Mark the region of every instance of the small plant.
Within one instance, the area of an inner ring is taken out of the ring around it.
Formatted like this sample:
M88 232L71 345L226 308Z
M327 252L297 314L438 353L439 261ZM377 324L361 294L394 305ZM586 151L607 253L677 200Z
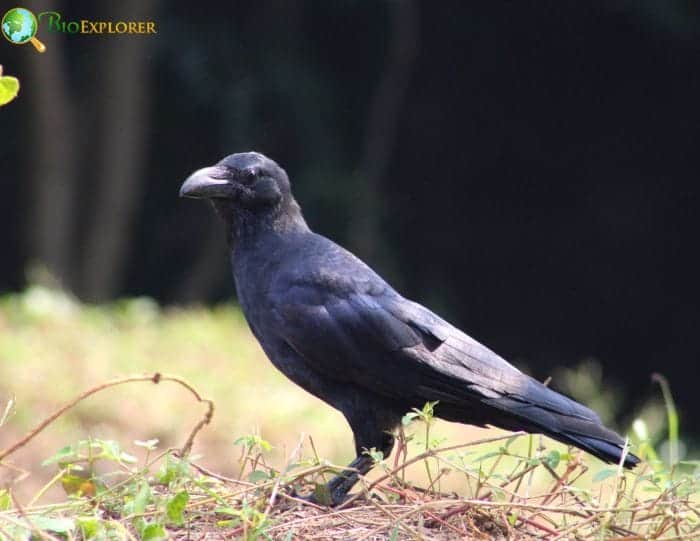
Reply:
M239 469L238 479L242 479L247 466L249 467L248 480L254 483L260 480L269 478L265 472L256 468L260 464L264 464L264 454L272 450L272 445L257 434L251 434L240 437L234 441L234 445L241 446L241 453L239 459L240 471Z
M266 528L270 526L271 521L267 514L249 503L248 499L244 499L238 507L220 507L215 510L217 514L227 518L217 521L217 526L221 527L232 528L240 532L245 540L255 540L261 537L271 539L265 532Z
M71 407L95 393L125 383L177 382L209 407L180 450L160 449L158 439L138 440L126 447L110 439L87 438L63 447L43 462L46 468L56 468L52 478L25 503L17 502L11 488L0 488L0 540L50 539L83 540L124 539L196 539L210 537L289 540L319 535L345 539L528 538L599 540L611 538L634 539L700 539L700 461L682 461L678 444L667 462L657 451L644 421L634 421L636 450L646 461L633 472L624 471L620 465L602 466L580 451L555 444L544 437L519 433L492 436L463 443L449 444L440 436L434 401L406 414L396 436L397 450L392 461L375 448L364 451L381 467L379 477L361 478L361 489L336 509L329 510L296 496L314 492L321 503L328 478L343 469L319 455L312 439L302 436L293 451L275 468L272 445L258 433L242 436L233 442L240 448L236 479L208 471L190 453L196 434L211 418L214 406L185 381L177 377L157 374L112 380L88 390L37 425L29 434L0 452L0 467L12 467L5 460L17 449L25 445ZM669 442L679 441L679 424L668 385L662 384L669 427ZM12 399L0 411L0 430L9 417L21 414ZM63 487L64 499L46 506L44 496L55 486ZM406 473L413 464L418 471Z
M678 464L676 468L644 465L639 473L624 472L620 467L606 467L591 473L581 454L544 449L536 458L528 453L530 435L511 434L458 445L433 447L420 440L417 455L408 455L391 467L383 455L372 448L367 453L380 463L385 473L373 482L364 481L364 489L331 514L284 491L285 485L313 486L315 476L337 468L316 456L304 457L302 439L280 471L267 466L264 455L273 447L255 434L235 440L242 449L245 481L214 475L171 451L158 451L156 440L134 442L134 447L146 456L142 460L112 440L86 439L65 447L43 462L59 469L52 483L66 486L66 503L43 506L32 503L17 509L9 491L0 489L0 537L11 539L47 536L71 539L134 539L153 540L202 536L203 532L241 539L295 539L315 531L335 528L339 536L346 527L348 540L375 532L397 539L430 539L433 532L464 537L484 536L595 539L611 537L670 539L690 539L700 533L700 516L697 510L700 487L700 464L692 462ZM460 472L471 485L471 497L443 493L434 486L437 478L447 472ZM409 465L431 460L425 489L405 482L401 474ZM432 423L430 405L408 417L424 423ZM434 430L420 429L427 442L436 441ZM527 484L532 475L537 481Z
M425 403L422 409L413 408L413 410L405 415L402 420L402 425L404 428L410 425L414 420L423 423L424 429L424 441L417 443L423 445L424 452L428 453L432 449L437 449L444 440L439 438L431 438L431 428L435 422L434 408L438 403L438 401ZM426 457L423 462L429 482L428 490L433 490L435 484L439 477L434 479L434 473L432 472L428 457ZM435 459L435 467L439 469L439 461Z

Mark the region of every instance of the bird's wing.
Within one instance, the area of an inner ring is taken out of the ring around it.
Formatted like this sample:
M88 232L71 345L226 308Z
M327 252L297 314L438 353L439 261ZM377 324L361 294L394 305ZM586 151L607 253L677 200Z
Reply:
M530 404L575 416L597 419L593 412L566 398L551 391L515 368L489 349L457 329L420 304L404 299L365 266L357 268L357 273L343 273L342 277L329 273L290 281L276 291L274 309L278 322L276 327L282 338L318 372L338 380L360 385L376 393L390 397L395 395L416 400L442 400L457 404L473 398L491 399L507 397Z
M600 423L598 416L591 410L560 394L553 391L534 379L524 374L488 348L445 321L421 305L398 297L390 299L384 303L388 311L402 322L435 340L432 349L429 341L424 340L424 344L429 348L429 354L420 347L409 354L428 364L439 373L445 373L469 386L470 390L482 396L485 400L492 399L502 402L506 399L512 407L527 408L531 406Z
M617 461L624 442L618 435L603 426L597 414L588 408L552 390L521 372L489 349L440 318L425 307L403 298L383 283L361 273L355 278L345 278L341 281L309 283L302 281L289 285L273 306L280 337L316 371L341 383L347 382L403 404L421 405L427 400L439 400L444 416L452 420L482 425L490 424L506 428L540 432L583 448L605 460ZM630 455L629 466L637 459Z

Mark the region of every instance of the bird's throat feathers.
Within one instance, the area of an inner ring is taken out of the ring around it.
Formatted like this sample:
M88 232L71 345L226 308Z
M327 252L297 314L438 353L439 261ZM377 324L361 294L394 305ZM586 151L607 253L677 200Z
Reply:
M279 204L272 207L250 209L241 207L228 200L211 200L217 213L225 223L227 230L227 239L230 245L234 247L247 240L253 240L261 235L272 233L282 234L306 232L310 231L299 206L294 198L290 196L283 199Z

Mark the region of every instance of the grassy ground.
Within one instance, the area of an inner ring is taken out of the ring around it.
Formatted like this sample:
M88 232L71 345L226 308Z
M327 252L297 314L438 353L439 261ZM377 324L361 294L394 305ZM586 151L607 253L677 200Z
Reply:
M0 410L10 398L16 402L11 414L0 432L0 447L16 439L66 401L95 384L124 375L160 372L178 374L215 402L217 411L210 426L197 439L194 452L203 455L202 461L225 475L237 472L235 438L257 432L276 444L272 460L283 455L285 445L295 445L300 432L313 433L323 454L338 461L351 459L351 436L342 416L291 384L271 366L250 333L238 309L231 305L213 309L161 310L149 300L134 299L107 306L80 306L59 294L35 288L22 295L5 298L0 311ZM15 464L32 472L19 491L30 493L54 474L36 466L62 446L88 436L125 442L158 438L161 446L178 446L204 411L179 385L154 386L144 383L106 391L82 403L33 440L31 444L12 457Z
M294 386L274 370L252 338L238 309L228 305L213 309L162 310L147 299L134 299L103 306L82 306L59 293L33 287L23 294L5 297L0 306L0 453L77 394L114 378L132 374L172 374L182 378L215 405L214 417L195 437L192 452L184 462L163 452L181 447L208 409L183 386L173 381L140 381L105 389L85 399L0 462L0 483L10 489L0 493L0 537L22 536L33 530L35 535L84 538L185 536L360 539L449 538L460 535L512 538L566 538L652 536L665 539L686 538L697 525L697 465L690 463L671 469L656 461L652 446L644 444L641 452L653 460L633 477L543 438L526 436L511 438L503 433L435 421L424 411L406 427L408 453L383 460L363 486L378 499L360 497L346 508L332 513L294 501L284 486L313 489L331 463L345 465L352 457L352 436L341 415ZM437 450L496 437L501 440L442 451Z

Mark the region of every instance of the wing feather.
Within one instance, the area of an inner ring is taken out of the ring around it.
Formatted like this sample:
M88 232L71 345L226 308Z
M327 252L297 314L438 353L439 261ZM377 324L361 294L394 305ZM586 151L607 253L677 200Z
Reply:
M454 327L420 304L404 299L363 263L349 253L335 249L332 268L344 268L343 274L320 264L316 272L303 274L293 273L275 285L272 310L279 336L316 371L337 382L346 382L402 404L419 407L427 401L439 400L440 416L450 420L482 425L490 424L509 429L522 429L544 433L566 442L575 444L604 459L615 461L624 442L618 435L603 426L599 418L592 410L552 390L521 372L488 348ZM637 459L630 454L629 465Z

